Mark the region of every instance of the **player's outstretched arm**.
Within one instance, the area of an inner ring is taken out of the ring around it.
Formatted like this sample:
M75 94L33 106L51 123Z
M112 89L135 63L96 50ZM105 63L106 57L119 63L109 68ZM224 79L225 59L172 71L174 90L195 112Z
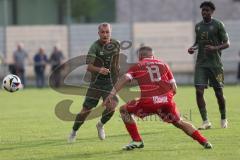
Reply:
M131 80L126 74L122 76L115 85L109 95L105 100L103 103L104 106L108 106L105 104L111 103L112 98L116 95L118 91L119 91L124 87L126 83L127 83Z

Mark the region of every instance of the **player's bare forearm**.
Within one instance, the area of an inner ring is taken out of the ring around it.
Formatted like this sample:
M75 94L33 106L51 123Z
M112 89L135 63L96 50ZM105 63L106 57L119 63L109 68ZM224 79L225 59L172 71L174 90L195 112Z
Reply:
M88 64L87 70L90 72L99 72L100 68L95 66L92 64Z
M216 46L216 50L223 50L224 49L229 48L230 44L230 42L228 41L226 42L223 43L223 44Z
M104 67L97 67L92 64L88 64L87 70L90 72L96 72L101 74L106 75L111 72L108 70L110 69L108 69Z
M124 87L126 83L128 83L130 80L128 76L124 75L118 80L118 81L113 88L111 92L112 95L116 95L116 93Z
M207 51L221 50L228 48L230 46L230 42L228 40L227 42L223 42L222 44L215 46L210 45L206 45L205 48Z
M113 88L109 95L105 100L103 103L103 105L107 107L111 106L112 105L108 105L112 103L112 98L116 95L118 91L122 89L126 83L128 83L130 79L125 75L123 75L118 81Z

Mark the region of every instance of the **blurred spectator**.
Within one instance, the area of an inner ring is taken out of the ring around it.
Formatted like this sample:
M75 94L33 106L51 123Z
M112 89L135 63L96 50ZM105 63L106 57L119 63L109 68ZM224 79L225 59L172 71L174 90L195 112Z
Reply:
M55 46L54 47L54 48L49 60L51 65L51 68L52 72L56 73L55 74L54 81L54 87L60 87L61 77L61 70L57 70L55 69L63 63L63 61L64 57L62 52L57 45Z
M238 59L238 68L237 79L237 83L240 84L240 52L239 50Z
M47 57L43 48L41 47L40 47L38 52L35 55L33 61L34 59L34 69L36 77L36 86L39 88L41 88L45 86L45 67L47 63Z
M18 75L21 80L23 85L26 85L25 78L25 62L28 57L28 55L26 51L24 50L23 46L24 45L20 43L17 45L17 49L16 52L15 50L13 54L14 66L9 66L13 68L8 68L13 70L12 71L16 73L16 75Z

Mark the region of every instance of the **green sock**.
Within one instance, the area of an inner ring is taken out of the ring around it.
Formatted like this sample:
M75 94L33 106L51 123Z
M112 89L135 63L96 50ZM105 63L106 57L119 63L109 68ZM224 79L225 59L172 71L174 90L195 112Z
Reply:
M219 107L219 108L221 116L221 119L226 119L226 109L225 105L221 107Z
M204 121L208 120L207 116L207 112L206 107L202 107L200 108L199 109L200 113L203 121Z
M105 111L103 112L101 120L102 124L106 124L105 123L110 120L114 113L114 111L103 110Z
M73 127L73 130L76 131L79 129L84 122L85 121L81 120L80 114L77 114Z

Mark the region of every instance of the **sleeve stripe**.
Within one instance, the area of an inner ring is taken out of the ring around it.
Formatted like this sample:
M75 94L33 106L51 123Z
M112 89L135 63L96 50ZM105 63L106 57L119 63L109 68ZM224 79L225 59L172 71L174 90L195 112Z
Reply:
M124 74L131 80L133 79L132 75L128 73Z
M172 79L168 82L172 83L176 83L175 79Z

